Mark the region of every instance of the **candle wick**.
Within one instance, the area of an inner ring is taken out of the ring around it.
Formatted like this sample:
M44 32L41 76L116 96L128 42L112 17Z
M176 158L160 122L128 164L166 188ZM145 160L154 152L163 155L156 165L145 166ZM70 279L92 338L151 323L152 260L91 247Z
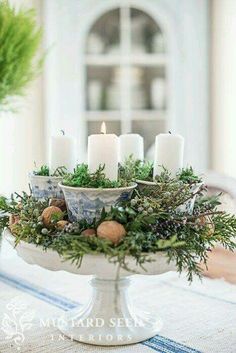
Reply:
M106 126L105 122L102 122L101 128L100 131L102 134L106 134Z
M171 134L171 131L168 131L169 134Z
M63 136L65 135L65 131L61 129L62 130L60 130Z

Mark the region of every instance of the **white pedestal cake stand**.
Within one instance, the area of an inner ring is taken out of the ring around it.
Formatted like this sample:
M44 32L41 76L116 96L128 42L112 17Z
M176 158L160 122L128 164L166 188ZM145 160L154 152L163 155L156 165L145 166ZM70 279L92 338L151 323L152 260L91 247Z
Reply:
M65 271L81 275L94 275L90 283L93 289L92 295L86 306L71 310L64 315L63 319L59 320L58 328L64 334L75 340L85 343L97 345L120 345L136 343L150 338L156 335L160 330L162 325L160 319L153 313L146 312L144 309L134 307L129 299L128 290L130 283L129 277L133 274L123 269L119 269L117 264L109 263L107 259L102 255L85 255L79 268L74 264L69 261L65 261L59 256L57 252L50 250L45 251L39 246L20 241L16 248L17 254L29 264L35 264L52 271ZM135 261L132 257L128 258L128 264L130 269L136 269L138 273L148 275L158 275L176 269L173 263L168 264L164 253L160 252L152 256L155 261L145 264L146 271L136 265ZM15 247L15 238L7 228L4 232L4 236L11 245Z

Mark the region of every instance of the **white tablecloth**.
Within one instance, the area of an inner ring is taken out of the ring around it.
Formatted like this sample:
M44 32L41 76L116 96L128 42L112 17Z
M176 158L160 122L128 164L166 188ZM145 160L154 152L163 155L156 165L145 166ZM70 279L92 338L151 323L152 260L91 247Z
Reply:
M90 289L88 283L88 277L78 276L61 272L50 272L39 267L26 264L4 243L0 256L0 353L7 353L19 351L23 353L34 352L46 353L57 352L69 353L76 352L114 352L121 353L132 352L136 353L167 352L182 353L180 352L236 353L236 286L228 284L221 280L204 279L202 283L197 279L190 287L184 277L179 278L175 272L159 276L134 276L130 292L135 303L151 310L161 317L164 324L163 328L159 335L148 341L135 345L123 347L96 347L71 341L62 335L51 323L48 328L41 325L48 318L56 318L66 310L86 302ZM24 333L24 341L19 344L15 343L13 339L7 339L6 328L12 313L9 309L14 302L20 302L25 306L24 310L30 318L30 327Z

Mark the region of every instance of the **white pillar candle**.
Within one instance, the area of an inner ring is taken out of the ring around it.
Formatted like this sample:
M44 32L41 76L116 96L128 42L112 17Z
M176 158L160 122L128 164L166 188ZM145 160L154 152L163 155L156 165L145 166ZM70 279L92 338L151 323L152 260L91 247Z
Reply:
M104 174L105 172L106 177L112 180L116 181L118 176L118 146L119 148L118 137L114 134L106 134L106 127L104 122L101 127L101 134L90 135L88 139L88 165L90 172L95 172L99 167L99 165L105 165Z
M173 134L167 133L169 134L160 134L156 136L155 145L154 171L154 177L160 174L163 170L163 166L170 172L172 176L175 176L178 171L183 167L184 140L184 138L177 134Z
M65 135L63 131L61 136L52 136L50 142L49 163L49 167L51 175L58 167L62 167L62 166L66 167L69 172L72 172L74 168L76 163L75 152L75 140L73 137L67 136Z
M143 160L144 158L144 144L143 137L138 134L124 134L119 137L119 162L123 165L126 160L131 155L132 155L134 159Z

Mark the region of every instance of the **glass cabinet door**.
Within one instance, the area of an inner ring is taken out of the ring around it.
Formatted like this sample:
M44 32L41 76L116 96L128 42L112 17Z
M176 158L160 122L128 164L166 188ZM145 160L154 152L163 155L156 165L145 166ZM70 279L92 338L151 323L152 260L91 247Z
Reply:
M88 134L99 132L102 120L106 122L108 131L118 134L136 132L145 137L145 152L148 157L151 153L152 145L157 134L166 130L166 114L168 107L166 87L166 66L167 58L165 36L158 24L150 15L141 10L127 6L123 6L107 12L97 19L89 31L86 44L85 66L86 70L86 120Z

